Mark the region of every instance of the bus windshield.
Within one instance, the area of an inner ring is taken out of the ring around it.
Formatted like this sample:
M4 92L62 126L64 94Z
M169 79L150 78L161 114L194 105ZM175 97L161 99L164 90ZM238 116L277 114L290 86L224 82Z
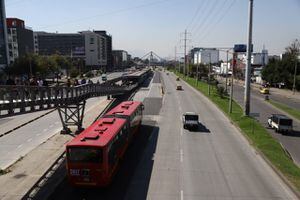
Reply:
M69 162L88 163L102 163L103 158L102 149L97 148L85 147L70 147L72 148L68 148L68 155L67 155Z

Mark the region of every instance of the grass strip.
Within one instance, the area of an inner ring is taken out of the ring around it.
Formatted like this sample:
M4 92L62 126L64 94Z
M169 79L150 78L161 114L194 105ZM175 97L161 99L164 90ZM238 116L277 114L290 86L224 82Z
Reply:
M290 107L281 103L271 100L268 101L268 102L277 108L287 113L297 119L300 120L300 111L296 109Z
M229 98L225 97L221 98L217 93L217 90L215 86L211 86L211 93L212 94L208 95L208 84L199 80L197 85L196 79L192 78L185 78L182 74L173 71L176 75L183 79L189 84L206 96L220 108L242 131L250 140L253 146L262 152L269 161L294 185L296 190L300 193L300 169L286 154L284 150L276 139L273 138L267 131L265 127L255 120L253 118L244 116L242 109L234 100L232 106L232 113L228 113L229 102Z

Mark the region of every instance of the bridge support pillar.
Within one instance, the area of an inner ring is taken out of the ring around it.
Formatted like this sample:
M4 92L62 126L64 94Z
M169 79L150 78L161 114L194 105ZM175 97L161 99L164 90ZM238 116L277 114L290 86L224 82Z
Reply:
M76 130L75 134L78 134L84 130L84 129L82 126L84 114L85 106L86 102L84 99L84 101L69 105L59 105L58 107L58 111L63 127L63 131L62 129L61 134L69 134L71 131L69 127L70 126L77 126L77 130Z

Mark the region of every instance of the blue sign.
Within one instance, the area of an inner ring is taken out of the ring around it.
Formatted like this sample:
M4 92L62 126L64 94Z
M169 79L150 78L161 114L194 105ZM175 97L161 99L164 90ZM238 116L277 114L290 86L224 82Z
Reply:
M243 53L247 52L247 45L243 44L235 44L234 47L234 52L239 53ZM253 52L253 43L252 45L251 52Z

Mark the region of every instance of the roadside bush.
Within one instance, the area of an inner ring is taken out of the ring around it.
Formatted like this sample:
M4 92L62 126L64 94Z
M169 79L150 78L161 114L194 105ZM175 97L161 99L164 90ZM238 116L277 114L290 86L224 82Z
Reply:
M223 98L228 95L225 89L222 85L218 85L217 88L217 94L222 98Z
M92 71L87 72L85 75L88 79L89 78L93 77L93 75Z
M79 71L76 69L72 69L70 72L70 76L71 78L75 78L79 75Z

